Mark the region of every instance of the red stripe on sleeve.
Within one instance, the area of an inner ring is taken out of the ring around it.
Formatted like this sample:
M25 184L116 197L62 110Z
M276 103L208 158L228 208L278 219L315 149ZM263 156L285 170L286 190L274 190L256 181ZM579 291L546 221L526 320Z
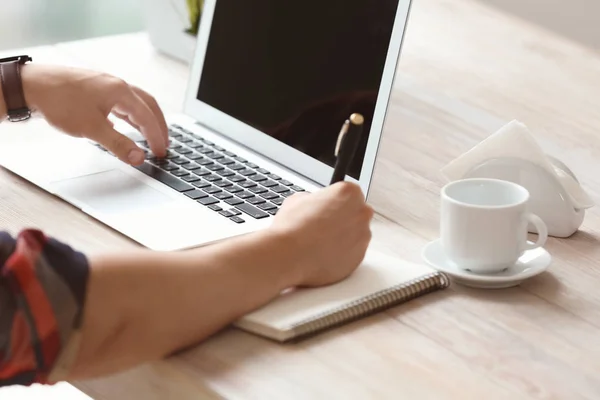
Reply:
M11 274L18 283L23 296L28 305L37 334L45 365L38 368L43 370L53 364L60 351L60 340L56 318L50 302L42 286L37 278L35 269L36 263L40 255L45 237L28 231L19 237L15 251L7 261L5 265L5 274Z

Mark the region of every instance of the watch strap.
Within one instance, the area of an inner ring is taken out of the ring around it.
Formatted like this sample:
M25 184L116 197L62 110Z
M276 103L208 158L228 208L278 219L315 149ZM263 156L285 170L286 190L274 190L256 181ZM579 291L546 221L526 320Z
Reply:
M21 56L7 59L0 59L0 80L2 85L3 95L7 110L8 119L14 122L28 120L31 116L31 111L27 105L24 94L21 76L21 65L32 59L26 56Z

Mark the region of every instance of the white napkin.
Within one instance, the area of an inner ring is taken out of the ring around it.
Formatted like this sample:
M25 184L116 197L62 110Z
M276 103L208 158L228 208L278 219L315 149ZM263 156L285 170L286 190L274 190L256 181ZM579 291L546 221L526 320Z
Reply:
M565 190L576 209L587 209L594 206L594 202L563 163L552 157L547 156L531 134L528 128L521 122L513 120L473 148L444 167L441 171L444 176L451 181L461 179L468 173L470 169L490 159L497 158L517 158L532 162L547 170L550 174L555 175Z

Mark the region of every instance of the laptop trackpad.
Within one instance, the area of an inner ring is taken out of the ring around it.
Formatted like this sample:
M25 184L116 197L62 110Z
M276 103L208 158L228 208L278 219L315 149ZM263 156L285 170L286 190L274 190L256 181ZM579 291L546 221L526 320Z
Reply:
M52 184L53 188L57 195L67 198L83 208L91 208L105 214L125 213L139 211L145 208L154 208L174 201L172 198L158 191L141 181L132 177L118 169L59 181Z

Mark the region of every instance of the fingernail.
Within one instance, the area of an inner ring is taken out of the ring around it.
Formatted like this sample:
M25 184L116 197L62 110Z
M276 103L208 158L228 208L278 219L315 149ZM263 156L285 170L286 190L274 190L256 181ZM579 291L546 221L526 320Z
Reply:
M130 151L128 155L128 159L132 164L136 165L141 164L144 160L144 152L138 149L135 149Z

